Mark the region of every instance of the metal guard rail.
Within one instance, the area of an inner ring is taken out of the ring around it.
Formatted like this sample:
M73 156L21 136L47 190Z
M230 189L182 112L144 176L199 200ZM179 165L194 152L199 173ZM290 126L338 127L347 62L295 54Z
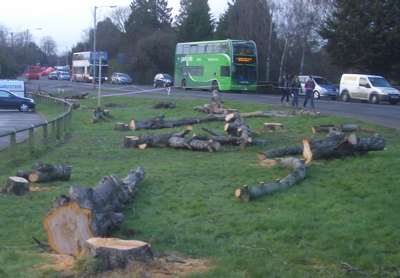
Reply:
M9 136L10 140L10 146L8 147L10 152L10 159L16 159L17 153L17 147L16 134L22 132L29 131L28 140L29 150L32 154L35 148L34 143L35 133L35 129L42 127L43 135L43 147L62 138L65 134L68 127L72 121L72 115L73 105L67 101L49 96L35 93L30 93L29 96L34 99L37 103L41 103L47 105L64 108L64 113L59 116L52 119L48 121L32 124L29 126L0 133L0 138L7 136ZM49 132L49 125L50 127L50 135Z

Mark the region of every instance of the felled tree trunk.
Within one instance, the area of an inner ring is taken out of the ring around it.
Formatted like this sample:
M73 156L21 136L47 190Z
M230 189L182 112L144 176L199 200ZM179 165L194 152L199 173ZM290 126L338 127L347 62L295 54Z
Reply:
M12 176L10 177L9 177L5 185L2 189L1 191L2 193L13 194L19 196L21 196L29 192L29 181L24 178L16 176Z
M248 202L255 199L265 195L272 194L277 191L289 188L296 184L298 182L306 178L306 167L304 163L299 159L290 157L279 160L280 164L285 167L293 169L293 171L282 180L278 180L274 183L269 184L265 185L262 181L258 187L249 188L246 184L242 189L236 189L235 196L245 202Z
M212 141L220 143L222 145L226 145L239 146L243 143L240 137L232 136L225 136L221 135L217 136L201 134L197 134L192 137L198 140L205 141L213 140ZM266 140L255 139L253 138L251 142L252 143L248 142L246 146L256 146L254 145L261 146L265 146L266 144Z
M125 268L129 262L134 261L148 262L154 260L153 253L149 243L135 240L123 240L115 238L89 238L86 242L86 250L89 256L95 258L102 271L106 271L121 268Z
M69 181L72 170L72 166L68 166L62 165L56 166L48 164L44 164L39 162L33 164L31 170L21 170L17 171L17 176L27 179L31 182L45 182L49 181L60 180Z
M158 103L157 103L153 105L153 109L172 109L176 107L176 104L173 102L166 101Z
M180 137L182 138L192 130L192 126L188 126L183 131L179 133L157 134L145 134L138 136L126 136L124 139L124 147L127 148L139 148L139 146L142 146L142 148L149 147L160 148L165 147L169 145L169 140L173 137Z
M134 131L144 129L148 129L152 130L157 129L170 128L180 126L197 124L214 121L225 121L225 115L219 115L211 114L204 117L198 117L178 119L179 120L164 121L164 114L154 118L145 119L141 120L132 120L130 124L131 131Z
M108 111L109 110L104 110L100 107L96 108L98 109L93 110L93 117L91 121L93 123L97 122L98 120L102 119L108 122L112 122L111 116Z
M180 149L188 149L194 151L194 150L201 151L205 151L214 152L219 150L221 145L220 143L212 141L213 140L207 141L196 140L195 138L189 138L171 137L168 145L173 148Z
M357 156L361 155L366 154L370 151L377 151L384 150L386 146L386 140L382 138L380 134L376 133L370 138L359 138L354 134L350 134L349 136L345 136L343 133L339 134L335 133L335 135L326 138L309 141L305 139L303 141L303 155L307 163L311 162L313 160L319 159L340 158L346 156Z
M114 130L117 131L132 131L129 125L122 123L118 123L120 122L116 123L115 124Z
M231 113L226 116L225 121L226 119L225 131L230 135L240 137L240 146L243 148L247 145L252 143L252 139L250 130L250 126L246 125L243 119L240 115L239 113Z
M315 133L321 132L325 133L329 133L333 131L334 130L340 131L345 133L348 132L366 131L371 132L376 132L376 129L361 126L353 124L346 124L342 125L328 125L316 126L312 127L312 132Z
M131 170L129 174L121 181L117 176L113 175L108 176L102 179L99 184L92 188L75 185L69 188L69 196L59 196L53 202L53 209L43 220L43 225L47 232L51 248L60 254L77 254L84 248L84 243L88 238L95 237L106 237L112 232L118 229L123 222L125 217L121 212L124 207L132 201L137 191L136 184L145 178L145 171L141 166L135 170Z
M315 117L321 116L321 113L319 112L308 111L302 110L293 110L291 111L257 111L245 113L239 113L242 118L258 117L273 118L286 118L295 116L300 115L314 116Z
M89 94L90 93L77 93L72 96L70 97L65 97L65 99L87 99Z
M223 107L223 103L222 101L220 92L218 90L214 90L212 93L212 96L211 103L203 106L197 106L194 108L196 111L200 111L204 112L208 114L227 114L227 110Z

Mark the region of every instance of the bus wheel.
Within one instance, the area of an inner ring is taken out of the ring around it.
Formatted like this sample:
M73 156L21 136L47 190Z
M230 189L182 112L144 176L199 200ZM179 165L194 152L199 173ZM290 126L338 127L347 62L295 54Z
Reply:
M216 91L215 90L219 91L219 86L217 81L213 81L213 83L211 89L212 91Z
M186 90L187 89L186 85L186 81L184 78L181 83L181 89Z

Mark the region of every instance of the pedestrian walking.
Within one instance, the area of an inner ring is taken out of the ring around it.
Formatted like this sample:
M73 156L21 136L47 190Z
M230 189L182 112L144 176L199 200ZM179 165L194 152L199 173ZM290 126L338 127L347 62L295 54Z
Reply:
M301 90L301 84L297 75L293 78L291 85L291 92L293 96L293 100L291 104L292 107L297 108L299 107L298 102L299 91Z
M314 103L314 92L313 92L315 87L314 80L313 82L312 76L309 76L305 84L306 95L305 98L304 102L303 107L306 107L306 105L309 97L311 101L311 107L314 108L315 108Z
M282 106L283 102L283 101L286 97L286 106L289 106L289 102L290 86L290 75L286 73L281 80L279 84L282 93L282 97L280 101L280 106Z

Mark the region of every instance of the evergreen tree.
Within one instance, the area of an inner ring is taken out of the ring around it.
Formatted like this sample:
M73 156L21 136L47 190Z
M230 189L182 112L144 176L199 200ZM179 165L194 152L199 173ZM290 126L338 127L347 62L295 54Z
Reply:
M336 9L333 13L332 17L326 20L324 25L320 31L321 36L328 41L325 47L332 57L335 64L346 70L390 76L395 75L394 68L399 68L400 50L400 17L399 0L373 0L369 1L357 0L337 0L335 4Z
M210 9L208 4L208 0L180 0L181 8L179 14L176 18L177 32L177 38L179 42L200 41L213 39L214 23L211 18Z

